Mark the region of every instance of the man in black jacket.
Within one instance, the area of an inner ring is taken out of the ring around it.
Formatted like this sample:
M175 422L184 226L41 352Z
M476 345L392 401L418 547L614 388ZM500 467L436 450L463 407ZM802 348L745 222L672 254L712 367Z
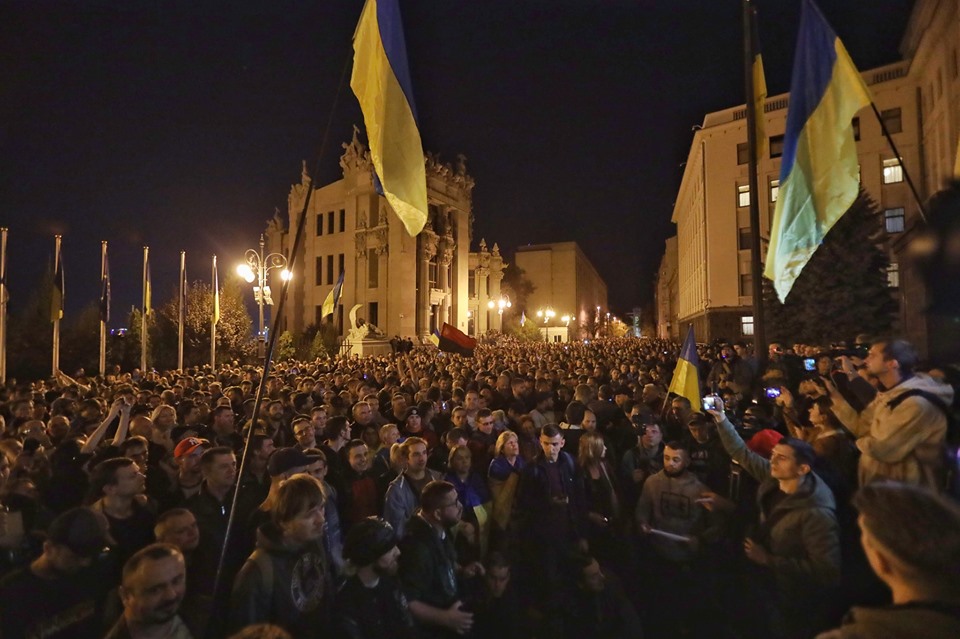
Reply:
M560 585L570 581L560 574L561 569L578 551L587 552L587 543L582 533L585 515L583 499L574 477L574 462L572 456L563 451L564 439L558 426L549 424L543 428L540 436L541 454L535 461L527 465L522 472L515 504L515 511L520 539L525 543L523 555L527 560L528 587L523 590L536 593L538 601L533 602L540 610L547 625L543 632L548 636L557 636L559 629L551 625L559 620L564 593Z
M426 638L452 638L469 632L473 622L473 614L462 609L457 576L471 577L483 571L477 563L461 568L458 563L451 530L460 520L463 507L460 503L454 485L444 481L431 481L421 492L421 509L407 523L405 535L401 542L400 571L401 580L413 616L420 630L420 636Z
M346 536L343 551L344 557L348 562L348 572L353 572L337 593L335 606L338 628L348 639L413 639L415 632L413 620L408 603L396 578L400 553L394 528L382 518L369 517L355 525Z

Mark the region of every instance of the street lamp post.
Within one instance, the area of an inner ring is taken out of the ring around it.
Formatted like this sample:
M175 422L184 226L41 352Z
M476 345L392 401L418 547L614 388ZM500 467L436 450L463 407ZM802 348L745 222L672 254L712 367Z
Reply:
M245 263L238 265L236 271L248 283L258 282L254 287L254 295L259 309L258 357L262 360L265 356L264 311L264 304L273 305L270 288L267 283L268 275L271 271L278 268L282 269L281 276L284 281L291 279L291 274L287 267L287 258L279 253L271 253L264 256L265 244L264 234L261 234L259 242L259 250L247 249L245 253Z
M498 300L489 300L487 303L488 309L497 309L499 317L499 330L503 331L502 317L505 309L513 306L508 294L502 294Z
M543 329L545 341L550 342L550 328L549 324L553 319L557 317L557 312L548 306L547 308L541 308L536 311L536 316L543 320ZM569 342L569 324L573 317L571 314L563 314L558 320L564 324L566 334L565 339Z

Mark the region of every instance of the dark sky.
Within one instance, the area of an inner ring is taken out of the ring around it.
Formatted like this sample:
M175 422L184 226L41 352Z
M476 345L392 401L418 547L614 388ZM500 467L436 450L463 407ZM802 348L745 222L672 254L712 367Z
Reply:
M335 109L334 102L342 71L352 58L351 41L362 0L235 0L6 1L0 5L0 225L11 228L8 267L14 313L52 260L53 233L63 233L68 313L96 299L99 293L99 240L110 241L115 316L139 300L141 245L150 245L156 299L163 301L175 286L179 250L187 250L189 279L208 279L210 254L218 253L222 276L255 241L276 206L284 210L290 184L299 180L301 158L313 165L332 108L332 129L320 183L339 178L338 155L362 116L346 79ZM475 237L498 242L507 255L518 245L576 239L607 281L613 308L621 312L652 298L652 281L666 237L674 232L669 220L694 126L708 112L743 103L740 1L734 0L401 0L423 146L450 161L463 152L475 180ZM821 0L821 7L861 70L896 60L911 0ZM788 90L800 0L757 0L770 95Z

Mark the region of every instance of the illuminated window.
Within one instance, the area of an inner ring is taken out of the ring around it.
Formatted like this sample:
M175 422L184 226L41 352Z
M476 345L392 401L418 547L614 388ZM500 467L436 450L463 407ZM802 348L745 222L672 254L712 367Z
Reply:
M779 192L780 184L780 179L774 179L770 181L769 185L770 191L770 202L773 203L777 202Z
M750 205L750 196L749 185L737 185L737 207L746 207Z
M894 158L883 161L883 183L886 184L899 183L903 181L903 170L899 158Z
M899 208L886 209L884 212L885 226L887 233L899 233L904 231L905 223L905 215L904 208Z
M745 336L754 336L754 320L753 316L741 316L741 334Z
M895 262L891 262L887 269L887 284L889 288L899 288L900 283L899 264Z

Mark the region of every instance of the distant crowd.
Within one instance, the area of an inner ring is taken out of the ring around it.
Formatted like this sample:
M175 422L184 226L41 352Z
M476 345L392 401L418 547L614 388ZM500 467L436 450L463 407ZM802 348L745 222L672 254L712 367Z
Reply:
M268 372L257 411L263 368L231 365L162 372L116 370L105 376L72 375L0 387L0 636L33 638L262 637L385 639L460 637L489 638L902 638L960 636L960 510L956 503L958 426L954 369L922 363L910 343L886 337L833 345L771 344L762 359L744 342L698 345L700 390L693 398L669 392L681 345L673 341L624 338L565 344L530 343L494 334L468 358L397 340L391 356L276 362Z

